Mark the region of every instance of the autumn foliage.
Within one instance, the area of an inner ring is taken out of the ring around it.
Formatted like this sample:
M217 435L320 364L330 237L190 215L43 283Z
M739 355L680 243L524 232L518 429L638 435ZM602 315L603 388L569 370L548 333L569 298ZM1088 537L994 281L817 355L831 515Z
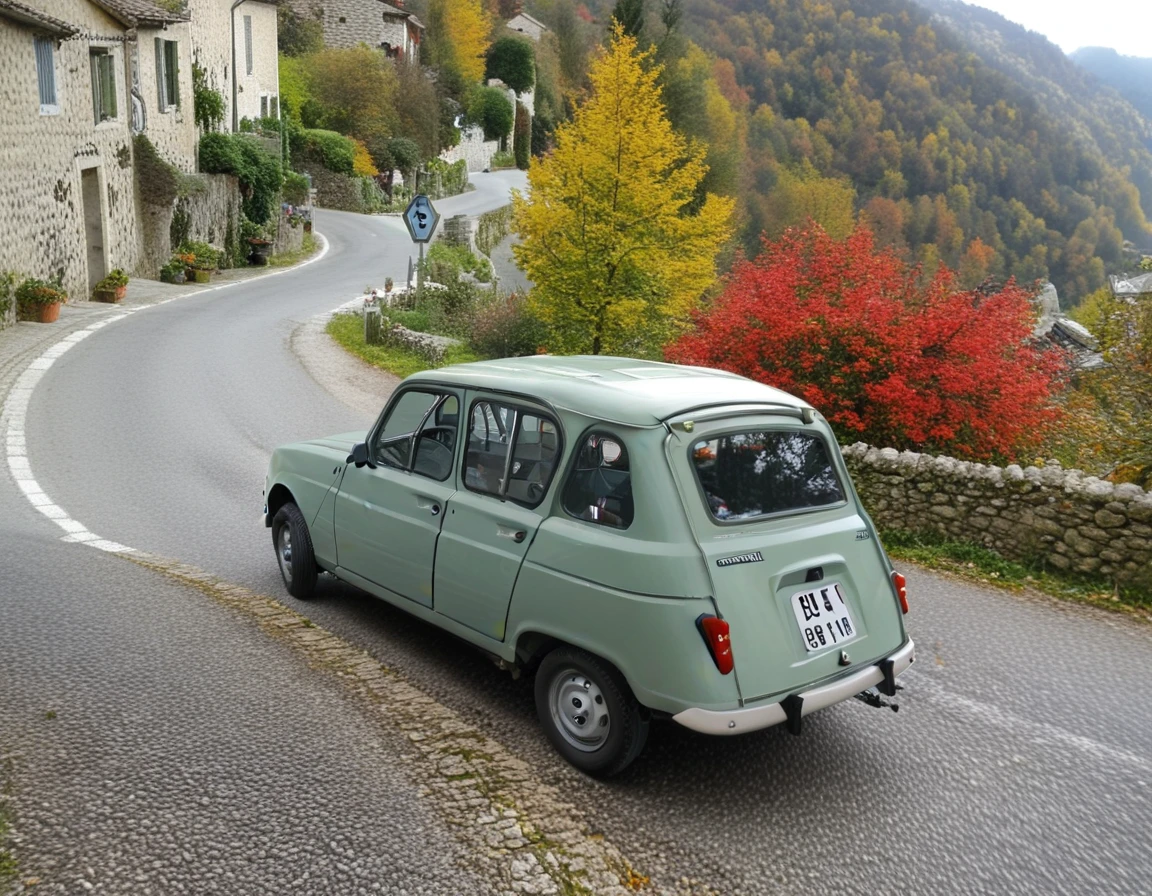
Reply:
M830 420L842 441L859 439L878 446L916 449L986 460L1012 459L1037 443L1058 416L1052 398L1065 371L1065 360L1057 351L1041 349L1030 339L1034 321L1029 292L1011 283L995 292L961 291L952 272L942 267L925 287L918 269L908 265L889 249L877 250L870 231L862 227L840 242L815 225L787 231L777 242L765 242L762 255L736 265L723 292L707 311L697 314L696 329L667 348L669 360L728 369L804 397Z

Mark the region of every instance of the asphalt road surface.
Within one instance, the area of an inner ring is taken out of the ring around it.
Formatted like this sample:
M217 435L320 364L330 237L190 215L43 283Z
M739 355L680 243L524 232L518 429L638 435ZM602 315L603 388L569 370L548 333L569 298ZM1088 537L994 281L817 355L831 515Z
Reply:
M399 220L319 212L315 225L332 243L327 257L297 272L151 308L103 330L65 354L44 376L28 412L27 451L40 485L76 519L104 538L197 565L213 574L274 596L377 657L528 763L541 782L556 785L656 888L671 889L682 876L703 881L723 893L1005 893L1152 894L1152 697L1152 626L1104 612L962 584L924 572L909 571L910 625L919 660L904 677L899 714L851 702L807 718L802 738L775 729L732 739L707 738L668 723L655 726L645 753L623 776L602 784L570 769L547 745L536 724L530 682L513 680L451 638L325 576L320 600L305 605L284 595L261 513L261 491L268 455L278 443L369 426L371 417L342 403L307 374L290 348L291 335L303 323L384 279L404 277L410 246ZM0 647L50 655L45 634L56 628L99 666L102 654L83 634L117 625L81 596L123 604L137 591L157 627L186 612L178 597L103 559L75 560L85 549L55 542L45 522L6 531L1 536L23 538L37 568L52 567L22 592L47 603L26 634L0 635ZM187 686L223 688L242 703L244 682L277 678L304 696L279 710L308 714L325 708L306 679L275 668L250 668L241 653L208 651L203 664L205 680ZM364 742L332 773L355 785L375 746ZM86 673L80 663L50 672L59 689ZM124 676L125 687L146 696L146 668ZM361 806L361 800L336 791L329 802ZM302 754L327 755L323 743L301 746ZM205 622L227 635L227 620Z

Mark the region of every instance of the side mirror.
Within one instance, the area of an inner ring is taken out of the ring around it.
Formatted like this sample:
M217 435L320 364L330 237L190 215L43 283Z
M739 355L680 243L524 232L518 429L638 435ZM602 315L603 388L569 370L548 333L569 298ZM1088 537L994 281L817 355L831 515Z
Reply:
M372 459L366 443L357 443L353 448L351 453L347 458L346 463L353 463L358 469L367 466L371 469L377 468L377 464Z

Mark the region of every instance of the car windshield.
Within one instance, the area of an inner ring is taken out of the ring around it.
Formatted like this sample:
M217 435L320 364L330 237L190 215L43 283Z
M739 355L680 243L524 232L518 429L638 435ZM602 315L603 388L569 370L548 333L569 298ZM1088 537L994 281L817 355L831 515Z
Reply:
M823 440L809 433L782 431L742 431L698 441L693 445L691 459L711 514L717 521L737 521L836 504L845 500L844 492Z

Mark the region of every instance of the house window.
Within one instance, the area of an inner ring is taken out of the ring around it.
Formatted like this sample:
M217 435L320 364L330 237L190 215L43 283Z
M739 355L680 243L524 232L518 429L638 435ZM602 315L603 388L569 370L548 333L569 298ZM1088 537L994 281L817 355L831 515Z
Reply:
M114 61L112 53L106 48L91 48L90 55L94 118L96 124L109 120L114 120L117 116L116 87Z
M179 42L156 38L155 42L158 100L159 111L165 112L170 108L180 108L179 75Z
M56 91L54 68L54 44L52 38L38 37L34 40L35 55L37 67L40 113L44 115L59 113Z
M244 16L244 28L246 68L246 73L249 75L253 74L253 49L252 20L252 16Z

